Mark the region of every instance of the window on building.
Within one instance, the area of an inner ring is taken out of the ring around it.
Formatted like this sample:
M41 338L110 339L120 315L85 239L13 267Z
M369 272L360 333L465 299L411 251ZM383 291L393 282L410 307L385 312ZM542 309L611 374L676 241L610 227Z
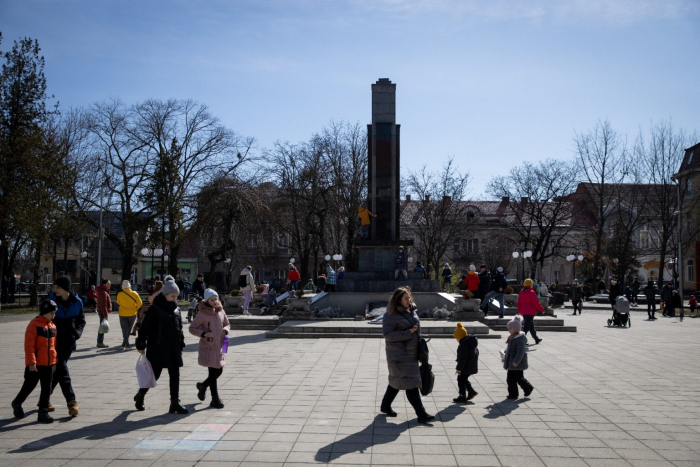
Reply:
M694 260L691 259L686 261L686 277L683 279L686 281L694 282L695 280L694 264Z
M686 193L687 195L691 195L692 193L692 181L691 179L687 179L686 182L685 187L686 185Z
M693 158L694 152L692 149L689 154L688 160L687 164L690 164L691 163Z
M641 230L643 231L640 231L640 237L639 242L640 248L649 248L650 246L650 239L649 232L645 230Z
M478 253L478 239L469 239L464 241L464 248L466 252L474 253Z
M468 211L467 214L467 220L474 220L475 218L475 213L471 211Z
M250 234L248 235L247 244L248 248L255 248L256 243L256 239L254 234Z

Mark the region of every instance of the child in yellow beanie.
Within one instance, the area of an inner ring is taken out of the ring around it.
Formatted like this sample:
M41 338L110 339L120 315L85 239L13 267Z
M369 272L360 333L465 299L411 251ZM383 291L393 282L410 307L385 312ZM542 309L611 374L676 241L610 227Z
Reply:
M457 363L456 370L459 393L459 396L452 401L456 403L465 403L479 394L474 390L468 378L472 375L478 373L478 358L479 354L477 337L475 335L469 336L467 331L463 326L461 322L458 322L453 337L459 341L459 346L457 352Z

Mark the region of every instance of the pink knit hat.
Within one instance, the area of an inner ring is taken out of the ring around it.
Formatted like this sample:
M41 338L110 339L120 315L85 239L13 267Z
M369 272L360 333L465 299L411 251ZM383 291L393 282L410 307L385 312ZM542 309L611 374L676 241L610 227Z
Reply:
M518 333L521 331L522 325L522 321L523 317L519 314L514 316L512 320L507 323L507 326L509 329L512 328Z

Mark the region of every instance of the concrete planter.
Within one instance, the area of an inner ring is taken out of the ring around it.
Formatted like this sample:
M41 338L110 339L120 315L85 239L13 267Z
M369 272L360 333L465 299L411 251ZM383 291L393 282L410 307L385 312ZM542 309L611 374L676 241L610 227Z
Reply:
M300 311L311 312L310 307L311 297L306 297L298 298L290 298L288 308L289 311Z
M467 299L460 297L456 299L456 304L457 306L455 311L476 312L480 311L479 306L480 308L481 300L479 299Z
M545 310L548 310L549 306L549 297L539 297L540 304L542 305Z
M504 302L506 306L517 306L518 296L518 294L507 294L509 295L504 295Z
M224 307L231 308L242 308L244 301L244 297L242 296L226 296L228 297L224 297Z

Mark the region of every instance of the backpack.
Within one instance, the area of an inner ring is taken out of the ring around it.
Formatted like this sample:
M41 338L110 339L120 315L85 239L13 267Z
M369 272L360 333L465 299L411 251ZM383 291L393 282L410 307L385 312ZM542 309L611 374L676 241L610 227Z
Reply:
M245 275L240 275L238 281L238 285L239 289L247 286L247 276Z

